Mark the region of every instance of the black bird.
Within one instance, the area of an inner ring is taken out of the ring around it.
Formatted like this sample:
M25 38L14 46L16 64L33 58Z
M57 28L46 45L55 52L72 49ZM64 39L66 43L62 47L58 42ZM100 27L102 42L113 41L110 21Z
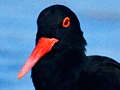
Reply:
M114 60L110 58L103 56L86 56L85 53L86 48L85 50L86 41L83 36L83 32L81 30L80 25L78 19L74 13L68 8L66 6L60 5L53 5L43 10L40 14L37 21L38 29L36 37L36 46L34 50L29 58L23 67L18 76L18 79L22 78L32 67L32 80L36 90L120 90L120 64Z

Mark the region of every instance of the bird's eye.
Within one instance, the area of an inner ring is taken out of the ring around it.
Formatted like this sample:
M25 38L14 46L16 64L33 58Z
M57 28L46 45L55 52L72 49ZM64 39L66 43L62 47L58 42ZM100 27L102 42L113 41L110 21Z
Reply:
M70 19L71 18L68 17L64 18L62 25L64 27L68 27L70 24Z

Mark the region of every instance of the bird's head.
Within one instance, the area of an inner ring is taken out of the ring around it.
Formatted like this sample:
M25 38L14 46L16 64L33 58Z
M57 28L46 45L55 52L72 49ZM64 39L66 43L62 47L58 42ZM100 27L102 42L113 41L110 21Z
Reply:
M74 13L68 8L66 6L60 5L53 5L43 10L40 14L37 21L38 29L36 37L36 46L32 53L23 67L18 76L18 79L22 78L38 61L41 57L47 53L52 49L55 49L61 51L73 46L81 48L84 52L85 48L86 47L84 47L86 43L85 39L83 37L83 32L81 30L80 25L78 19Z

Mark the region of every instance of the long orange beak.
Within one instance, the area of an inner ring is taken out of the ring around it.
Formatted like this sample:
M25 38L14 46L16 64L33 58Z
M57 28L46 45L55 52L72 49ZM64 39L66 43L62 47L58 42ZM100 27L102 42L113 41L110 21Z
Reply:
M59 41L58 40L54 38L46 38L42 37L42 39L41 37L38 43L33 51L28 59L19 73L17 77L19 78L17 79L21 79L34 65L38 62L41 57L50 51L55 43Z

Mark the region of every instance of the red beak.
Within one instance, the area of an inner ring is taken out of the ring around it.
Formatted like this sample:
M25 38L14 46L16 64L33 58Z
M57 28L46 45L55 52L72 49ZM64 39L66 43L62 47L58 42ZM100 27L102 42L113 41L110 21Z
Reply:
M59 41L58 40L54 38L46 38L42 37L42 39L41 37L38 43L35 48L26 62L21 70L18 75L18 79L20 79L34 66L40 59L40 58L50 51L55 43Z

